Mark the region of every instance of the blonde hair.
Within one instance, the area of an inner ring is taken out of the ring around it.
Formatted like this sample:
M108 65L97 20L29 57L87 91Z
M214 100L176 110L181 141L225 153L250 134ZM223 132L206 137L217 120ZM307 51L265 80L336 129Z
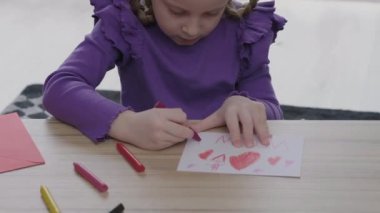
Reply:
M154 23L155 21L152 7L152 3L151 0L145 0L145 4L141 4L141 0L129 0L131 7L131 8L134 13L144 25L148 25ZM225 10L225 14L230 18L235 19L240 19L245 16L255 8L258 1L259 0L249 0L249 2L242 7L237 9L232 0L230 0L227 5Z

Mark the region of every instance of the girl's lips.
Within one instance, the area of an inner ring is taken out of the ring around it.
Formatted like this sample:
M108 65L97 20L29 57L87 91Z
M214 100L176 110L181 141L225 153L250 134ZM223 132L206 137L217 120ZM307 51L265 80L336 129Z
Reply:
M178 37L177 43L181 45L191 45L196 43L196 42L200 40L200 39L199 37L194 39L184 39L180 37Z

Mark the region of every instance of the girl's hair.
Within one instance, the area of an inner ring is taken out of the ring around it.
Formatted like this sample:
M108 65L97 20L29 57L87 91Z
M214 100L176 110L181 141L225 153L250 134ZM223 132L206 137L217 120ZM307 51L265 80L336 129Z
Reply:
M152 6L151 0L144 0L145 4L141 4L141 0L129 0L132 10L134 13L144 25L148 25L154 23L155 21ZM233 2L233 0L229 0L225 10L225 14L229 17L233 19L240 19L245 16L256 7L258 0L251 0L243 6L239 8L237 8L236 3Z

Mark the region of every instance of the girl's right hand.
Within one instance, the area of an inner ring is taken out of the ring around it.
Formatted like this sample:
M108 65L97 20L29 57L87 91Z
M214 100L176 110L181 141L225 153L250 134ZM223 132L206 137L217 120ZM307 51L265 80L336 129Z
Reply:
M166 148L183 141L188 138L192 138L194 133L190 128L186 126L187 122L187 115L180 109L163 109L153 108L148 110L140 112L135 112L128 110L121 113L118 116L113 122L108 135L114 138L137 146L144 149L157 150Z

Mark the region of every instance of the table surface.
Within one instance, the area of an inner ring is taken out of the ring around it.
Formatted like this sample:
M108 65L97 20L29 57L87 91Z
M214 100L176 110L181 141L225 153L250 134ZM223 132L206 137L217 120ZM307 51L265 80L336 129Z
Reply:
M39 188L41 184L47 185L62 212L108 212L122 202L128 212L380 212L380 121L270 121L269 124L272 134L302 135L305 139L301 178L295 178L180 172L175 171L185 143L160 151L152 151L142 150L132 146L127 146L145 166L147 171L143 174L136 173L115 150L115 141L111 140L95 145L75 129L56 120L22 120L43 156L46 164L0 174L0 212L48 212L40 196ZM100 193L88 183L77 175L73 169L72 162L81 162L109 185L109 190L105 193Z

